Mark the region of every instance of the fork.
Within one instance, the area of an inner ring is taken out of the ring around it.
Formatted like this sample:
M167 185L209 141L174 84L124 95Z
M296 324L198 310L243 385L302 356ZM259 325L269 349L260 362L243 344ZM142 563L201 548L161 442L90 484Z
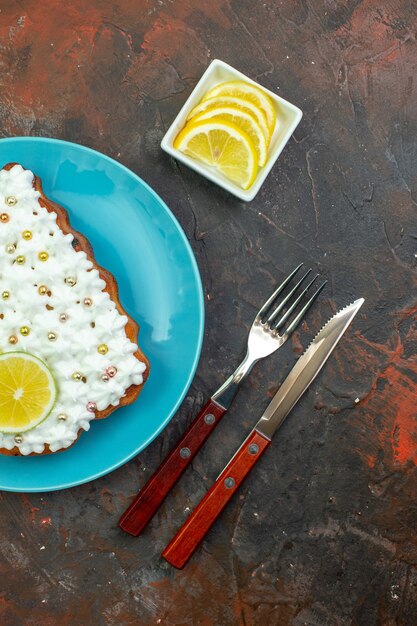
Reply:
M308 270L274 308L278 298L303 266L302 263L292 271L272 294L257 313L249 332L246 356L234 372L212 396L191 423L180 440L157 469L119 520L119 527L137 537L147 525L169 493L230 406L240 386L257 361L270 355L282 346L292 334L327 282L322 283L303 305L301 309L288 326L284 328L289 319L302 300L308 296L311 288L319 276L317 275L307 283L306 279L310 276L312 269Z

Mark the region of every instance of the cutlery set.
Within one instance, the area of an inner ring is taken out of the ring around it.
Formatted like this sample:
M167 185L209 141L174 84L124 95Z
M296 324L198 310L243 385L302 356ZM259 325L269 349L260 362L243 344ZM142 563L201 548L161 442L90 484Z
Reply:
M239 366L212 396L191 423L180 440L140 491L119 521L119 527L131 535L138 536L148 524L166 497L229 408L240 386L257 362L275 352L289 339L327 283L319 281L319 274L311 279L311 268L300 277L303 264L299 264L283 281L259 310L249 331L246 354ZM186 563L240 485L269 445L273 436L296 403L317 375L365 300L361 298L336 313L323 327L297 361L252 430L206 494L162 553L163 557L173 566L181 569Z

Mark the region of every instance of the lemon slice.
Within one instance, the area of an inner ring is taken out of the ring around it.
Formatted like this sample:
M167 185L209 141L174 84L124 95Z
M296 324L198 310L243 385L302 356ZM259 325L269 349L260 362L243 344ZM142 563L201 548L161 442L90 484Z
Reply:
M197 122L190 121L178 135L174 142L174 147L184 153L217 169L226 177L244 189L248 189L255 178L258 166L258 160L253 143L246 133L230 122L215 117L208 120Z
M219 96L232 96L239 97L252 102L260 108L265 113L269 130L271 135L275 127L276 119L276 113L271 98L261 89L249 83L242 81L229 81L227 82L221 83L208 91L203 100Z
M197 122L216 117L229 121L245 132L249 136L253 143L257 153L259 166L264 166L266 162L268 146L264 135L261 128L252 114L244 111L236 107L230 106L226 107L217 107L201 113L193 117L193 122Z
M21 433L33 428L41 422L48 416L54 405L56 397L56 385L51 373L43 361L30 354L22 352L10 352L0 354L0 431L4 433Z
M255 104L248 100L244 100L243 98L231 96L220 96L213 98L205 99L192 109L187 118L189 120L200 113L220 107L231 106L236 107L244 112L252 114L261 128L265 136L267 143L269 144L271 134L269 130L265 113Z

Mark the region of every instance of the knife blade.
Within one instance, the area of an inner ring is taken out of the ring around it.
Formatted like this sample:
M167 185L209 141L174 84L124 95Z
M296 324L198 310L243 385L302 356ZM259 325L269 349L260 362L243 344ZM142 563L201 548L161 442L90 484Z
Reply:
M162 553L163 558L179 569L184 566L221 512L270 443L272 438L296 403L320 371L365 300L361 298L337 312L322 328L296 363L249 435L218 477L213 485Z
M299 359L273 398L255 427L258 432L270 439L281 425L295 404L317 375L327 360L362 305L365 299L361 298L340 310L325 324Z

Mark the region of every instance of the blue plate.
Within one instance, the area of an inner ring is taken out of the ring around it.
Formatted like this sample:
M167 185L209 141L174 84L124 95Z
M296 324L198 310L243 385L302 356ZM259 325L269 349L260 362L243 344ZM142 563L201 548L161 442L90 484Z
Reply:
M103 154L79 145L53 139L22 137L0 140L0 168L8 162L18 162L41 177L45 194L68 210L72 226L87 236L93 246L97 261L114 274L119 285L120 299L127 311L140 325L139 343L151 362L151 373L138 400L130 406L122 408L104 420L97 420L72 448L56 454L37 457L8 457L0 455L0 489L19 492L37 492L63 489L93 480L112 471L142 451L168 423L182 401L194 375L201 349L204 324L204 303L200 275L191 249L183 231L166 205L148 185L128 169Z

